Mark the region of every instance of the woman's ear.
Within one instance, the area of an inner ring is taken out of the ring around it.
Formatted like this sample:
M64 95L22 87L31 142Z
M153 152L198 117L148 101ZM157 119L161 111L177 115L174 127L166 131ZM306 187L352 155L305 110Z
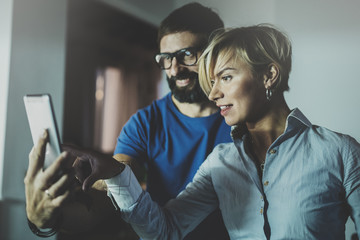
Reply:
M272 63L270 64L269 64L264 74L264 84L266 89L271 89L275 86L276 86L279 80L279 76L280 72L279 73L279 68L276 64Z

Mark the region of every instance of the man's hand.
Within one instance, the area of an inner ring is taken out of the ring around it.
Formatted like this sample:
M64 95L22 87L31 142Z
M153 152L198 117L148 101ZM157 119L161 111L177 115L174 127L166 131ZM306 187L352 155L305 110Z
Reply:
M87 191L97 181L103 179L108 179L113 177L117 175L123 171L125 165L117 161L113 158L104 154L99 153L94 151L80 149L73 146L63 146L63 148L70 153L77 157L73 165L75 172L76 177L82 184L82 190Z
M75 181L74 174L71 167L74 159L70 159L67 153L63 152L56 160L53 164L43 171L43 167L46 149L46 144L48 141L48 134L45 130L43 135L39 140L36 146L31 151L29 155L29 166L24 181L25 185L26 205L26 209L27 215L30 221L40 228L45 228L52 227L56 221L60 213L60 209L63 204L69 197L72 190L72 186Z

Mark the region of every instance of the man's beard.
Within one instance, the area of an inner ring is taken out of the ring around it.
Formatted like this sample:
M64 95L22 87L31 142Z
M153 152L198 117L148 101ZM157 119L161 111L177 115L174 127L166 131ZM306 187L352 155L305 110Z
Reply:
M173 95L179 102L186 103L197 103L207 101L208 99L204 92L202 90L200 86L198 78L198 74L194 72L182 72L184 73L179 73L177 76L167 77L167 82L168 80L169 87ZM176 84L176 80L181 80L184 79L189 79L190 83L186 86L182 87L178 87ZM194 84L193 82L195 82L195 86Z

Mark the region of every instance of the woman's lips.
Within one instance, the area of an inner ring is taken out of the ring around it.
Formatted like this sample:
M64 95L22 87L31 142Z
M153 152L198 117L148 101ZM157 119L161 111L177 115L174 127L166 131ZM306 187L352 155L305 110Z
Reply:
M221 109L220 113L223 117L224 116L230 111L231 107L231 105L224 105L220 106L220 111Z

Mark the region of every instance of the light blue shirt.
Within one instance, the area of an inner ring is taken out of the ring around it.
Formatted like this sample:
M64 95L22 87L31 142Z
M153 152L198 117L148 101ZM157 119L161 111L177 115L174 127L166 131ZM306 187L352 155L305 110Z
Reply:
M268 148L262 180L260 179L257 168L248 152L248 134L238 126L232 131L234 143L221 144L217 146L201 166L191 183L175 199L171 200L162 208L152 201L148 193L142 191L129 168L118 176L107 181L110 193L120 207L124 219L129 222L143 239L181 239L219 205L225 224L231 239L288 239L305 239L338 240L345 239L345 224L350 214L355 224L360 237L360 144L350 137L311 124L299 110L295 108L288 117L285 132ZM125 176L126 180L120 179Z

